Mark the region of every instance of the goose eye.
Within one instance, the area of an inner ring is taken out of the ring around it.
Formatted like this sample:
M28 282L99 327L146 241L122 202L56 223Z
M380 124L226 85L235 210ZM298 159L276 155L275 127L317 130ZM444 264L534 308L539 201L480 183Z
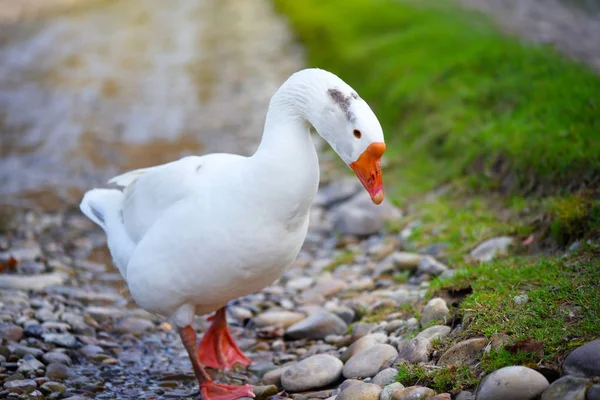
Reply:
M356 129L353 130L353 134L356 138L360 139L362 136L362 134L360 130Z

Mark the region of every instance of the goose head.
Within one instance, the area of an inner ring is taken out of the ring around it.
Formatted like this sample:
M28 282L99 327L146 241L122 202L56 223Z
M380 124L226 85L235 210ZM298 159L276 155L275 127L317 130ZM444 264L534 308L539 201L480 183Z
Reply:
M314 101L308 105L308 117L309 121L320 135L325 139L344 162L351 168L367 191L375 204L380 204L384 197L381 166L381 160L386 148L382 128L376 116L367 103L360 97L356 91L334 74L320 70L316 70L318 74L323 74L316 87L320 93L315 93Z

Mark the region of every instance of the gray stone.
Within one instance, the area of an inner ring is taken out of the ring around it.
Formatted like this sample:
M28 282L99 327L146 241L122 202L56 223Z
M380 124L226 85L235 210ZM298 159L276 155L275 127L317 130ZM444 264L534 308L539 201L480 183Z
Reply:
M363 383L363 381L356 379L345 379L339 387L340 391L342 391L346 389L348 387L352 385L361 384Z
M14 393L29 393L33 391L38 387L34 380L26 379L24 380L12 380L4 383L4 388L8 390L9 392Z
M43 322L50 321L58 321L58 319L56 315L50 309L46 308L41 308L35 312L35 318Z
M45 383L41 385L40 390L44 393L48 394L57 392L60 393L64 392L67 390L66 386L58 382L54 382L50 381Z
M347 324L335 314L325 311L320 311L309 316L305 319L289 327L286 331L287 336L293 339L324 339L327 335L336 334L340 335L347 332Z
M44 364L39 361L34 357L32 355L28 354L20 361L20 365L18 369L18 372L24 373L29 372L34 372L39 369L43 369L44 368Z
M341 205L334 211L334 221L336 229L347 235L353 235L364 236L376 233L383 228L386 220L394 220L402 217L402 212L386 200L379 205L373 204L367 191L360 191L357 195Z
M565 375L572 375L584 377L589 377L600 376L600 339L596 339L581 346L572 351L565 359L562 366L562 373Z
M521 366L505 367L493 372L483 379L479 386L475 396L476 400L504 400L508 399L515 400L532 400L537 398L548 388L549 384L545 377L533 369Z
M440 358L436 364L442 366L449 365L467 365L472 364L478 361L484 350L484 349L488 342L487 338L474 338L456 343L445 352Z
M524 295L518 295L513 298L513 300L517 305L521 305L527 303L529 300L529 298L527 294L522 294Z
M420 274L427 274L431 275L436 276L441 274L449 269L447 266L430 256L423 256L419 262L417 270Z
M45 354L44 354L42 358L46 364L57 363L68 365L71 365L72 361L70 357L66 354L58 351L53 351Z
M371 333L373 334L368 334L360 338L353 343L344 351L340 357L340 359L344 362L348 361L352 356L365 350L377 344L381 344L387 342L387 336L382 333Z
M60 346L64 347L71 348L77 347L78 343L76 338L72 335L67 333L46 333L42 335L43 340L47 343L51 343Z
M427 302L427 303L423 310L421 321L421 325L425 327L432 321L440 321L445 322L446 318L449 314L449 310L447 306L445 301L441 298L434 298Z
M291 366L287 365L289 366L286 366L274 369L264 374L262 381L265 385L274 385L280 388L282 387L281 384L281 378L282 374Z
M14 275L0 274L0 288L7 289L29 290L40 291L52 286L61 285L65 282L68 277L66 274L56 272L50 273L34 275Z
M313 204L319 206L329 207L339 202L347 200L358 193L361 189L361 183L354 178L347 178L345 179L337 179L320 189L314 199Z
M586 396L586 400L600 400L600 384L596 384L594 385L593 385L589 388Z
M416 338L401 341L398 345L398 361L407 361L413 364L429 361L432 348L431 342L427 339L423 337L414 337Z
M262 313L253 318L253 322L255 323L257 327L276 326L287 328L294 324L299 322L306 318L306 315L301 313L291 311L283 310L273 310Z
M397 397L395 397L395 393L400 393L406 388L401 383L397 382L391 384L384 387L380 395L380 396L379 400L392 400Z
M442 325L435 325L425 329L416 336L421 337L428 339L428 340L441 339L445 337L450 333L451 329L450 327Z
M61 380L68 379L76 375L74 373L68 366L58 363L50 363L46 368L46 372L45 376L50 379L53 380L57 379Z
M378 400L382 389L381 387L375 384L369 383L361 383L359 384L351 385L337 395L336 400Z
M19 345L14 348L14 354L22 358L26 355L29 354L37 358L42 356L44 353L43 351L37 348L30 347L26 346Z
M145 332L147 332L155 330L155 326L153 322L143 318L129 317L120 322L116 327L116 332L121 333L128 333L133 335L138 336Z
M460 391L462 392L458 393L455 399L456 400L474 400L474 398L475 398L473 393L468 391Z
M509 247L514 241L512 237L497 237L485 241L480 244L474 249L470 252L470 256L475 260L483 262L488 262L493 260L497 255L501 255L505 253Z
M376 375L372 378L371 383L378 385L382 388L394 382L397 376L399 371L395 368L387 368L382 370Z
M542 395L541 400L586 400L586 390L590 381L587 379L579 377L567 375L555 381L546 389Z
M376 344L375 345L351 357L343 367L343 375L347 378L362 378L375 376L385 363L396 358L398 354L397 350L389 344Z
M281 384L284 389L291 392L298 392L321 388L331 384L339 380L342 374L343 363L338 359L330 355L320 354L311 356L288 368L281 376Z

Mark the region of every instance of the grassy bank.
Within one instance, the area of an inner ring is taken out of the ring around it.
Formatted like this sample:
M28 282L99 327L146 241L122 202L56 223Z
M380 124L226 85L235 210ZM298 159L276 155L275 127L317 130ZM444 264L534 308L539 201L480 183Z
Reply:
M409 250L418 250L433 244L442 244L441 259L460 271L452 279L432 282L430 297L462 289L469 294L455 304L454 320L465 324L461 334L438 345L440 352L456 341L471 337L507 334L509 343L537 343L533 348L499 349L486 355L476 369L430 369L406 365L401 371L402 383L428 382L438 390L456 391L474 386L481 374L507 365L522 364L558 369L562 358L577 345L597 337L600 330L600 308L595 300L599 292L600 250L592 245L583 245L575 252L540 255L541 250L564 248L579 239L597 239L600 234L600 77L584 66L568 61L549 48L522 44L517 39L503 36L483 17L440 2L348 0L316 1L275 0L276 7L290 19L291 25L308 50L309 64L333 71L353 86L372 106L384 127L388 149L384 178L388 197L401 206L411 206L407 217L390 228L400 231L413 222L417 222L408 240ZM486 264L472 264L465 255L482 240L499 235L514 236L517 244L508 257ZM516 308L513 297L526 294L530 300Z

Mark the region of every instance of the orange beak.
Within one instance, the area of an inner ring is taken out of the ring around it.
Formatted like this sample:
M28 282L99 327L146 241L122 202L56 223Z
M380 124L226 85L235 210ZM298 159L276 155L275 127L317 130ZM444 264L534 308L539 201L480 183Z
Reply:
M369 145L356 161L350 164L350 167L355 173L371 197L373 203L380 204L383 200L384 196L382 184L381 158L386 148L385 142L377 142Z

